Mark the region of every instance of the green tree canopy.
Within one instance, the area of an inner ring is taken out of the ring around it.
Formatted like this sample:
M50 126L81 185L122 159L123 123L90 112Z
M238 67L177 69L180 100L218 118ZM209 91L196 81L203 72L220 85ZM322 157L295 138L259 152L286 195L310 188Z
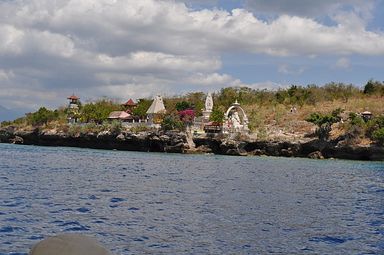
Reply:
M384 94L384 84L382 82L376 81L375 81L371 79L371 80L368 81L364 87L363 93L366 94L370 94L368 95L375 94L380 94L382 97Z
M177 111L181 111L189 109L192 109L193 108L191 104L192 103L190 103L186 101L180 101L182 102L177 102L175 106Z
M150 106L151 106L152 102L152 100L146 99L140 99L137 104L137 105L132 111L133 115L137 116L141 118L145 118L147 114L146 113Z
M122 106L120 104L116 103L111 100L103 99L101 99L101 100L83 105L81 111L81 120L84 122L92 122L101 123L108 118L109 114L113 111L115 111L122 110Z
M331 130L331 125L340 121L341 119L340 115L343 111L343 110L339 108L337 109L336 109L330 114L313 113L305 120L312 123L318 126L316 133L318 135L319 139L327 139L329 138L329 134Z
M163 119L161 125L161 129L166 131L171 130L175 130L175 129L179 130L183 130L185 128L184 124L177 115L166 115Z
M26 119L27 119L27 123L34 126L39 126L45 124L58 118L59 116L59 114L57 110L53 111L46 108L44 107L40 107L39 110L33 113L31 113L27 114Z
M220 109L222 108L216 107L214 107L210 116L210 121L216 122L222 124L224 120L224 111Z

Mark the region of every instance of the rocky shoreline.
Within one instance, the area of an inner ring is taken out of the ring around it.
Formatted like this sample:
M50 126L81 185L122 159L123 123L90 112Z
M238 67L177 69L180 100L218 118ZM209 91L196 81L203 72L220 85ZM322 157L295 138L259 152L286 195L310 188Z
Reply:
M326 158L331 158L357 160L373 160L384 161L384 147L375 145L360 146L354 145L345 145L341 140L323 141L316 139L305 141L296 142L282 141L257 141L249 139L241 140L231 140L222 136L195 137L191 139L193 141L192 146L185 133L177 132L142 132L137 134L128 132L114 133L109 131L105 131L98 133L91 133L71 135L67 133L57 132L53 130L41 131L37 129L29 131L23 131L10 127L0 129L0 142L29 145L54 146L65 146L98 149L112 149L130 151L159 152L192 154L193 153L210 153L222 155L243 156L264 156L296 157L313 158L319 159Z

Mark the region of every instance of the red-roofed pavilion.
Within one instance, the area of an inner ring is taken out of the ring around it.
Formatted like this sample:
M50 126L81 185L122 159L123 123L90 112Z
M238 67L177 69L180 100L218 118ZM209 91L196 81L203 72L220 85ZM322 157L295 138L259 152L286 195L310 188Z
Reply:
M131 99L130 99L125 103L122 105L126 108L126 112L131 114L133 109L134 108L138 105Z
M77 103L77 102L80 98L73 94L70 96L66 98L72 102L69 103Z
M130 99L125 103L123 104L124 106L133 107L137 105L132 99Z

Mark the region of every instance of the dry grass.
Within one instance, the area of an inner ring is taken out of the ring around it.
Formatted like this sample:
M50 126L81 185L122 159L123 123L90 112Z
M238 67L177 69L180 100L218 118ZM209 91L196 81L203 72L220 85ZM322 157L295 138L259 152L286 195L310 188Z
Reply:
M248 105L244 106L244 110L248 113L250 121L250 127L253 132L262 134L267 137L280 137L285 135L289 139L297 136L302 137L306 134L313 133L316 128L316 126L304 120L312 113L317 112L325 114L329 113L338 108L344 109L345 113L343 117L344 119L348 119L348 113L351 112L359 113L365 111L371 111L375 117L376 116L384 114L384 97L371 96L373 97L358 97L350 99L346 102L341 100L319 102L314 105L304 105L301 107L297 107L296 113L290 113L291 106L279 104L273 106ZM335 129L331 134L332 138L343 133L343 126L342 126Z

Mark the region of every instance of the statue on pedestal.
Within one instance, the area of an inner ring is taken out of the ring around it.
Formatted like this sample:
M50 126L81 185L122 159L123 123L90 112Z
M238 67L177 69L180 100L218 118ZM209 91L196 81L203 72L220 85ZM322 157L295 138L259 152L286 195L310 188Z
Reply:
M204 122L208 122L213 109L213 99L211 93L208 93L207 97L206 98L205 104L205 108L202 113L203 113L203 118Z

